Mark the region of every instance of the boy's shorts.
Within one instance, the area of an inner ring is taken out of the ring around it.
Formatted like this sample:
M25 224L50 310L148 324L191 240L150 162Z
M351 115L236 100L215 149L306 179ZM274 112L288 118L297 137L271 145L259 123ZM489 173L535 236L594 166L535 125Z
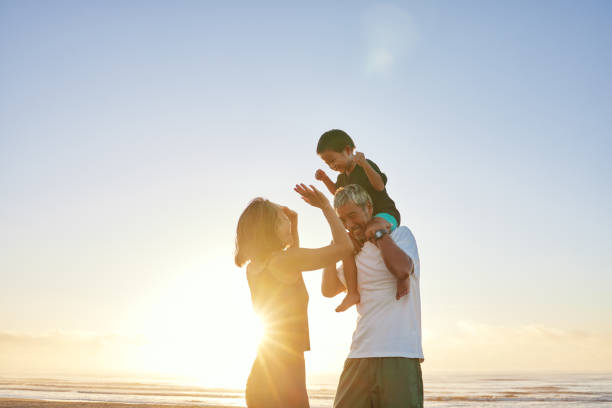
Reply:
M396 219L391 215L388 213L382 212L374 215L374 217L378 217L383 219L390 223L391 225L391 232L395 230L398 226L398 223Z
M420 362L418 358L388 357L380 357L378 358L350 358L346 360L339 382L334 402L334 408L423 408L423 386Z

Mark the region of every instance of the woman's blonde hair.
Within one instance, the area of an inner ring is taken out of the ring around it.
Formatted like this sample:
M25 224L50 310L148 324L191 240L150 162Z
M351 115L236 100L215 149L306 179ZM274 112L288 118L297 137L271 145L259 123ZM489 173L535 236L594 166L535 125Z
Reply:
M277 234L276 227L279 214L279 207L275 204L264 198L259 197L252 200L242 213L239 219L236 232L235 249L235 262L237 266L241 267L247 262L257 258L265 258L272 252L276 250L282 249L283 244Z

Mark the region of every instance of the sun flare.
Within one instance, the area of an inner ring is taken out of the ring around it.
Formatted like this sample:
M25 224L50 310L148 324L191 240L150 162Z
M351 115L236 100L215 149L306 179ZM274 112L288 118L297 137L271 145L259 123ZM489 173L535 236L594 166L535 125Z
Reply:
M138 313L130 318L126 325L135 326L131 323L138 322L139 332L144 340L132 364L140 370L161 375L187 377L198 383L215 384L221 386L243 386L255 356L258 344L264 335L264 326L260 318L253 312L247 287L241 283L236 275L220 275L216 289L206 284L205 279L210 278L201 273L202 267L179 276L170 282L166 281L140 305ZM241 293L231 295L217 287L235 287L238 283ZM205 268L209 270L221 270L221 268ZM225 276L230 276L228 282L224 282Z

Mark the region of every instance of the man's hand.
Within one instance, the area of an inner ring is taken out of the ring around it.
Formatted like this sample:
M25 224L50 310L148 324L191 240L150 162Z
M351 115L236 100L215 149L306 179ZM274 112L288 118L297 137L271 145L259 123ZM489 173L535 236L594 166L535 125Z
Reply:
M365 235L366 239L371 241L375 244L375 232L381 229L385 229L389 234L391 231L391 224L382 218L378 217L374 217L367 223L365 231Z
M366 163L366 158L364 154L365 153L355 151L353 157L353 158L358 165L362 167L365 167Z
M302 183L296 185L294 189L301 197L304 201L313 206L322 209L327 206L331 206L329 201L325 195L314 187L313 185L307 186Z
M327 177L328 178L327 174L321 169L318 169L315 173L315 179L320 181L324 181Z

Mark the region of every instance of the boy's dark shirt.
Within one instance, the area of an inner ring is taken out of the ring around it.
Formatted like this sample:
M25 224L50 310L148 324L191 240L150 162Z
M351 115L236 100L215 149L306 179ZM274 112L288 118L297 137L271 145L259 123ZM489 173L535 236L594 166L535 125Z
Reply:
M349 176L344 173L340 173L335 184L336 188L343 187L350 184L358 184L366 190L370 196L373 202L373 215L384 212L394 216L399 226L400 224L400 214L396 207L394 202L389 196L386 190L386 188L381 191L374 189L367 176L364 169L357 164ZM385 174L381 172L377 165L373 161L366 159L370 165L381 177L385 186L387 182L387 178Z

